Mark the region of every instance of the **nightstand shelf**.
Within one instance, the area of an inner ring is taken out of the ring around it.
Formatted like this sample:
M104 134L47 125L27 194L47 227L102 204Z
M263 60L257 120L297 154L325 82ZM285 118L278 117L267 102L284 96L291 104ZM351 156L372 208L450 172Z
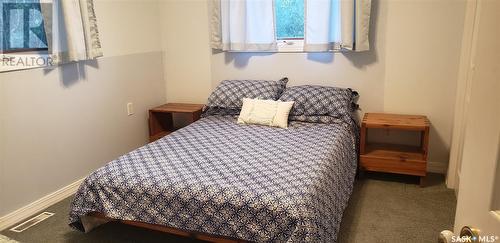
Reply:
M370 143L366 145L365 152L363 155L365 157L379 158L383 158L388 157L386 158L403 159L401 158L412 160L419 160L424 161L424 153L420 147L416 146L394 144L374 143Z
M171 103L168 103L149 110L149 136L150 142L157 140L173 132L180 127L174 125L174 114L178 113L187 115L188 119L187 123L191 123L199 119L201 115L202 109L204 105L200 104Z
M385 172L420 176L422 185L423 179L426 175L429 133L430 122L425 116L405 115L374 113L366 113L362 121L360 145L360 164L361 170L381 172ZM367 129L388 129L414 131L420 133L420 146L414 146L398 144L370 143L367 142Z

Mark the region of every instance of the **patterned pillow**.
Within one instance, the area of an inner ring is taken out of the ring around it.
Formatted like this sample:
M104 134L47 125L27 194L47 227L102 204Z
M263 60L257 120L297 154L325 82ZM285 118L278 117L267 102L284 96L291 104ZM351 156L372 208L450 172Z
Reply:
M211 115L215 114L224 115L238 115L242 106L242 98L253 98L277 100L286 88L286 83L288 82L288 78L283 78L278 81L254 80L223 80L210 95L206 106L204 110L204 115Z
M317 122L329 122L340 119L349 118L352 116L352 112L358 108L357 104L354 103L358 93L350 89L312 85L303 85L301 86L288 87L279 99L283 101L296 101L290 113L290 120Z

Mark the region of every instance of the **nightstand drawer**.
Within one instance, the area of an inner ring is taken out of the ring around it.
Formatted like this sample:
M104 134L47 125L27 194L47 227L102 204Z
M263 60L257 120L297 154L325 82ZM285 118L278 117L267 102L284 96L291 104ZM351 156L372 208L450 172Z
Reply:
M426 162L418 160L411 160L404 158L397 159L393 158L377 158L364 155L360 155L360 164L362 169L370 171L385 172L405 174L409 175L422 176L426 176Z

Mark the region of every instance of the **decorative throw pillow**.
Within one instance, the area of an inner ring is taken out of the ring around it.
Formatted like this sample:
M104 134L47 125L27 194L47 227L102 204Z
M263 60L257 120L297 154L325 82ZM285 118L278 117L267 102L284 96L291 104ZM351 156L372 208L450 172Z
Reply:
M288 78L283 78L278 81L254 80L223 80L210 95L204 112L205 115L219 114L222 115L238 115L242 106L242 98L255 98L277 100L286 88L286 83L288 82Z
M243 98L243 105L237 122L240 124L257 124L278 127L287 128L288 124L288 117L291 109L294 103L293 101L286 102L270 100L266 100Z
M293 108L290 113L290 120L306 121L313 122L323 122L327 123L340 118L351 117L353 111L357 110L357 104L355 104L355 100L358 94L350 89L334 87L311 85L298 86L288 87L279 99L282 101L295 101Z

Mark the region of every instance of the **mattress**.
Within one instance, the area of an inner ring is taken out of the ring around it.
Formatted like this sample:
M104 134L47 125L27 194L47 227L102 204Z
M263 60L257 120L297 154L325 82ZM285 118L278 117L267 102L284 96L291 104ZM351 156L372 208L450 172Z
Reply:
M234 117L226 116L209 116L152 143L146 145L122 156L89 175L81 185L72 203L69 220L72 227L83 231L87 230L82 222L82 218L92 212L98 212L114 219L129 220L167 226L189 231L199 232L257 242L335 242L344 210L351 194L357 165L356 133L351 124L341 122L330 124L291 122L288 129L254 125L238 125Z

